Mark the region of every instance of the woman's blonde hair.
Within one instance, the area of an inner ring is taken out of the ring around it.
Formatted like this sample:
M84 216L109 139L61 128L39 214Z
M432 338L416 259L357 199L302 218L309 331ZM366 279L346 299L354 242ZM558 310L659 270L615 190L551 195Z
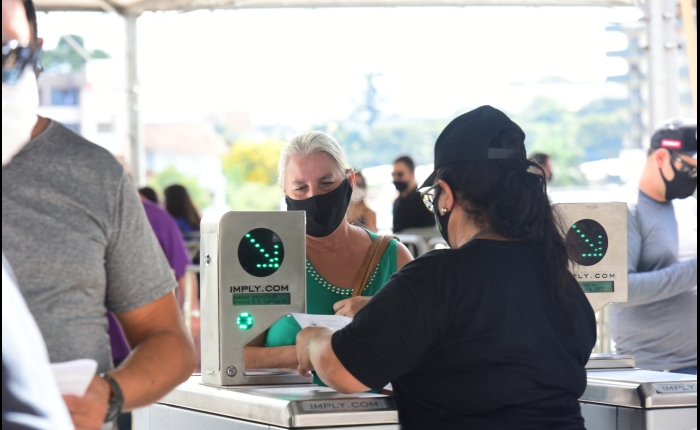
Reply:
M290 157L294 155L301 154L309 155L315 153L324 153L330 156L342 173L346 175L351 169L345 152L341 145L331 136L325 133L318 131L313 131L297 136L290 140L282 150L278 167L278 183L284 191L286 175L286 168Z

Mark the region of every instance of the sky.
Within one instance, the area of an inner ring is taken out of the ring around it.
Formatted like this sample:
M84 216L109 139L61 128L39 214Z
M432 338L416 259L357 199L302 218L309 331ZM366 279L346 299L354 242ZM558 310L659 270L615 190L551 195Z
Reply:
M440 8L374 8L276 9L147 13L139 19L138 51L141 85L141 109L145 122L198 122L213 113L235 111L249 112L254 125L282 124L301 129L324 122L348 118L362 100L366 87L365 74L375 72L383 116L409 118L448 118L471 107L488 103L510 112L522 111L538 92L557 98L573 111L597 97L626 95L620 85L605 83L606 76L625 73L624 60L606 57L606 52L626 48L625 36L604 31L609 22L633 22L642 16L635 8L530 7L444 7ZM48 50L55 46L63 33L84 36L88 49L102 49L118 60L124 57L124 23L120 17L109 13L61 13L39 14L39 30ZM564 77L573 84L553 87L530 85L552 76Z

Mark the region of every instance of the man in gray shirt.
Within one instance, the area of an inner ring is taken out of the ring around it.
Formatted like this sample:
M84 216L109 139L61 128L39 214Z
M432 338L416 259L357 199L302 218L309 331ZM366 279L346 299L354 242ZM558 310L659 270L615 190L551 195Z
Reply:
M63 396L76 428L99 429L105 421L112 421L119 413L154 402L190 376L195 364L194 349L172 291L178 284L151 228L136 190L120 164L108 151L86 140L54 121L39 117L32 133L32 139L2 171L2 247L19 283L21 291L46 341L50 360L57 362L89 357L98 361L98 372L83 397ZM120 323L133 351L130 357L113 371L105 313L112 311ZM36 21L29 23L36 29Z
M639 367L650 370L697 374L697 200L692 196L697 187L697 126L694 120L675 119L666 123L654 133L647 162L635 201L628 204L629 264L629 303L612 305L611 323L612 333L618 352L634 356Z

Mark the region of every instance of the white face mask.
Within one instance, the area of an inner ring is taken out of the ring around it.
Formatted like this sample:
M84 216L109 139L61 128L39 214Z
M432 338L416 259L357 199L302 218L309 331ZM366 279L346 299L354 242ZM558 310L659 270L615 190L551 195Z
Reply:
M28 67L14 86L2 84L2 166L8 164L15 155L27 144L31 137L31 133L37 121L37 110L39 102L37 80L32 68Z

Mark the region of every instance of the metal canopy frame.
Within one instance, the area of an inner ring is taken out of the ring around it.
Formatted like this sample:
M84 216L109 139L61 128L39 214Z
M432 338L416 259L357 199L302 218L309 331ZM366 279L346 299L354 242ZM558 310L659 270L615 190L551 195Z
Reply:
M43 11L100 11L105 10L112 11L125 15L137 15L147 11L185 10L206 9L241 9L264 8L317 8L340 7L381 7L446 6L456 7L465 6L633 6L637 0L35 0L36 8Z
M678 0L34 0L36 8L41 11L106 11L120 14L125 18L127 83L130 150L130 161L136 183L143 186L145 179L143 129L140 121L138 68L136 51L137 47L137 17L148 11L189 11L202 9L313 8L346 7L430 7L507 6L636 6L644 10L649 38L649 80L651 116L650 120L652 128L666 118L677 115L679 110L676 54L678 50L678 42L675 31L676 7ZM690 0L679 0L684 4L683 11L685 26L693 22L693 18L685 16L693 12L688 5ZM697 44L688 43L689 57L696 58ZM686 35L695 34L695 28L686 29ZM691 72L697 76L696 67L691 65ZM693 89L694 101L697 90L696 84Z

